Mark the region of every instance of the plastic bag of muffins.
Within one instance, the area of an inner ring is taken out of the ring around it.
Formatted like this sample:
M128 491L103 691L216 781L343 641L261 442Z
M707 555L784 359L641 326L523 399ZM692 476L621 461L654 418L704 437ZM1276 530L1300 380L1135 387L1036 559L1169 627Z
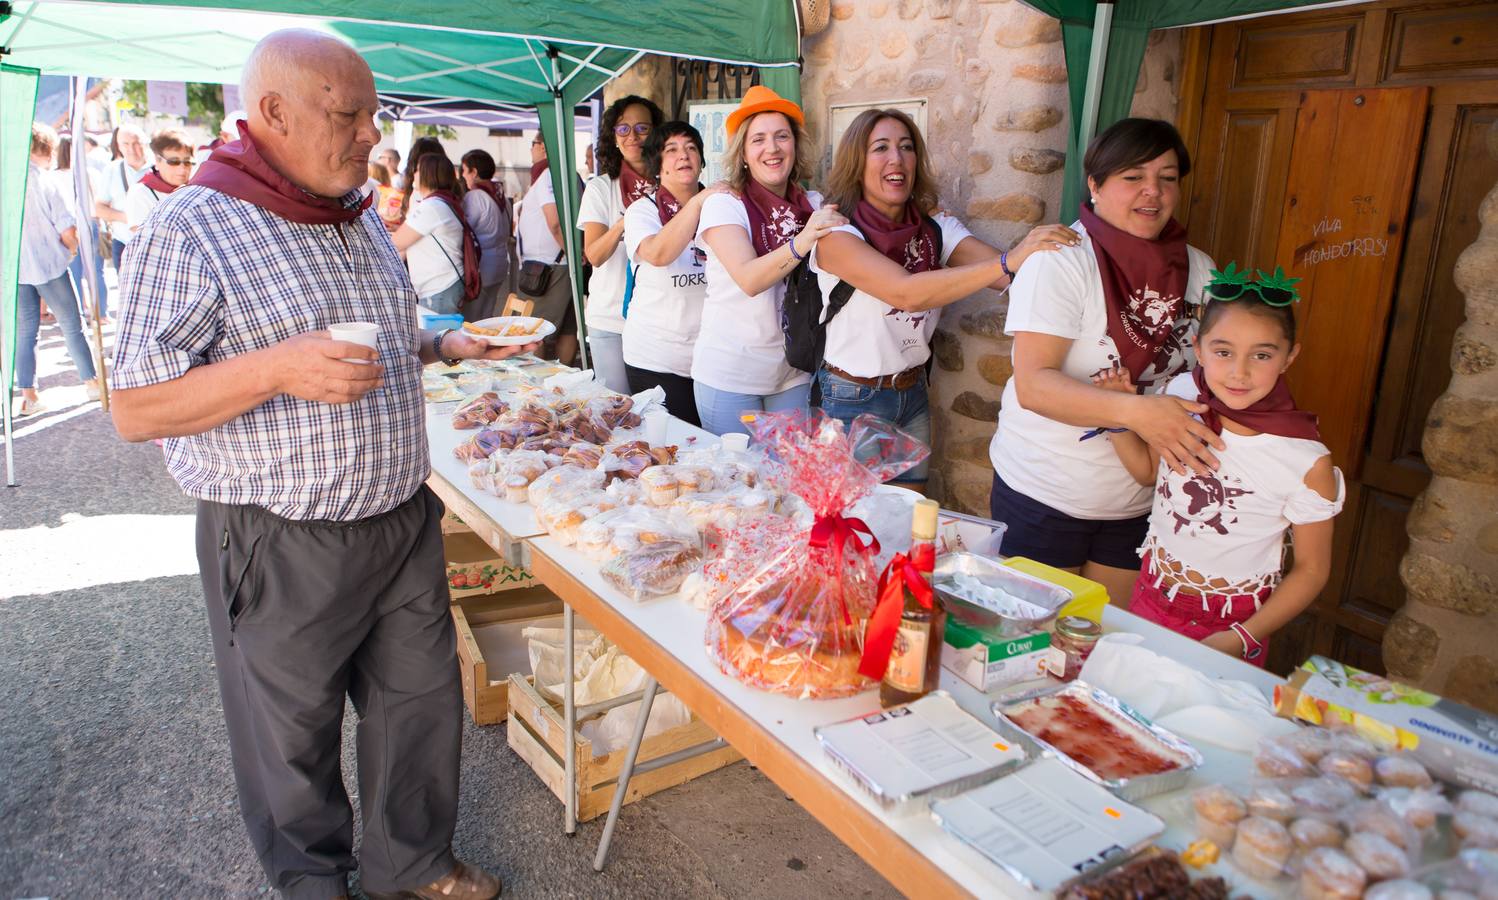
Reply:
M1498 797L1481 791L1452 789L1436 781L1422 764L1406 754L1381 751L1356 734L1304 728L1290 736L1262 741L1254 757L1257 778L1241 783L1212 785L1194 791L1190 798L1197 833L1230 860L1236 870L1256 882L1289 884L1296 896L1320 898L1406 897L1391 888L1374 891L1380 885L1401 883L1465 850L1498 850Z
M872 415L857 417L848 429L816 408L758 415L748 427L772 460L769 478L777 489L798 496L812 511L812 525L787 534L768 549L758 569L711 608L705 637L708 653L725 672L754 687L804 698L847 697L872 685L859 671L864 624L874 605L877 577L872 558L877 551L865 523L844 517L848 507L882 483L919 463L930 452L922 443Z
M485 458L472 462L469 467L470 480L476 488L511 502L522 503L527 501L531 483L555 465L558 458L538 451L516 450L499 450Z

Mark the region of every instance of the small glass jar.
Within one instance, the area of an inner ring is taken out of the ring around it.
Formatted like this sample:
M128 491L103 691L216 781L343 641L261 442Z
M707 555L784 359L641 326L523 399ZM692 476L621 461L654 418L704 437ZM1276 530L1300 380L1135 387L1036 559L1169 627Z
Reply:
M1101 625L1089 619L1076 616L1066 616L1057 621L1046 661L1047 668L1051 675L1066 682L1075 680L1102 634Z

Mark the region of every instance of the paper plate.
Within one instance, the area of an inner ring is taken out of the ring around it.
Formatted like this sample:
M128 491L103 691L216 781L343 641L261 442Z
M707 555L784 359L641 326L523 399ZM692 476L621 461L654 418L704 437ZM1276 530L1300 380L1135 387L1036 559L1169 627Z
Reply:
M471 323L472 326L500 332L494 335L477 333L466 323L463 329L464 333L488 343L493 346L507 346L522 345L537 342L554 333L557 326L546 320L538 317L516 316L503 316L490 318ZM513 329L525 333L505 334Z

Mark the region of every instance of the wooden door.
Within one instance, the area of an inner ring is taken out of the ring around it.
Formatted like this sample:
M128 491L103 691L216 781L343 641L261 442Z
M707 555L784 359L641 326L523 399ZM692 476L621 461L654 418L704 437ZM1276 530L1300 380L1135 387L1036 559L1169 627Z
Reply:
M1298 286L1302 299L1295 309L1302 354L1288 375L1297 403L1318 414L1322 439L1347 478L1357 481L1384 344L1397 266L1403 248L1406 220L1429 91L1426 87L1301 92L1273 263L1302 280Z
M1343 259L1314 255L1299 317L1306 347L1291 377L1299 402L1321 414L1329 445L1349 477L1347 505L1338 519L1332 579L1311 610L1280 634L1272 645L1270 667L1280 672L1319 652L1380 672L1383 627L1405 599L1397 568L1408 547L1405 523L1411 504L1430 479L1419 445L1430 406L1448 384L1453 333L1464 317L1463 299L1451 279L1456 257L1476 238L1478 205L1498 180L1498 160L1488 148L1489 129L1498 119L1498 1L1382 2L1230 23L1187 31L1179 123L1194 157L1184 214L1192 241L1218 261L1302 267L1306 251L1395 227L1378 265L1338 271ZM1367 201L1372 184L1385 197L1398 197L1403 179L1408 203ZM1316 228L1327 217L1343 224L1336 234Z

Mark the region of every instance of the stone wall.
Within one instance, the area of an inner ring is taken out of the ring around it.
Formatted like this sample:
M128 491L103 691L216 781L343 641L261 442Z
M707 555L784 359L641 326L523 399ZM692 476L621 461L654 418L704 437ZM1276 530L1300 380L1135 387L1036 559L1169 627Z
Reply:
M1383 644L1384 661L1390 674L1451 698L1498 713L1498 653L1494 650L1498 629L1498 226L1498 191L1495 187L1478 210L1482 225L1477 240L1458 259L1453 277L1466 299L1466 321L1457 332L1452 355L1453 377L1445 394L1433 405L1423 438L1423 454L1435 477L1418 499L1406 524L1412 544L1400 567L1409 600L1389 625ZM1489 150L1498 154L1497 128L1488 135Z

